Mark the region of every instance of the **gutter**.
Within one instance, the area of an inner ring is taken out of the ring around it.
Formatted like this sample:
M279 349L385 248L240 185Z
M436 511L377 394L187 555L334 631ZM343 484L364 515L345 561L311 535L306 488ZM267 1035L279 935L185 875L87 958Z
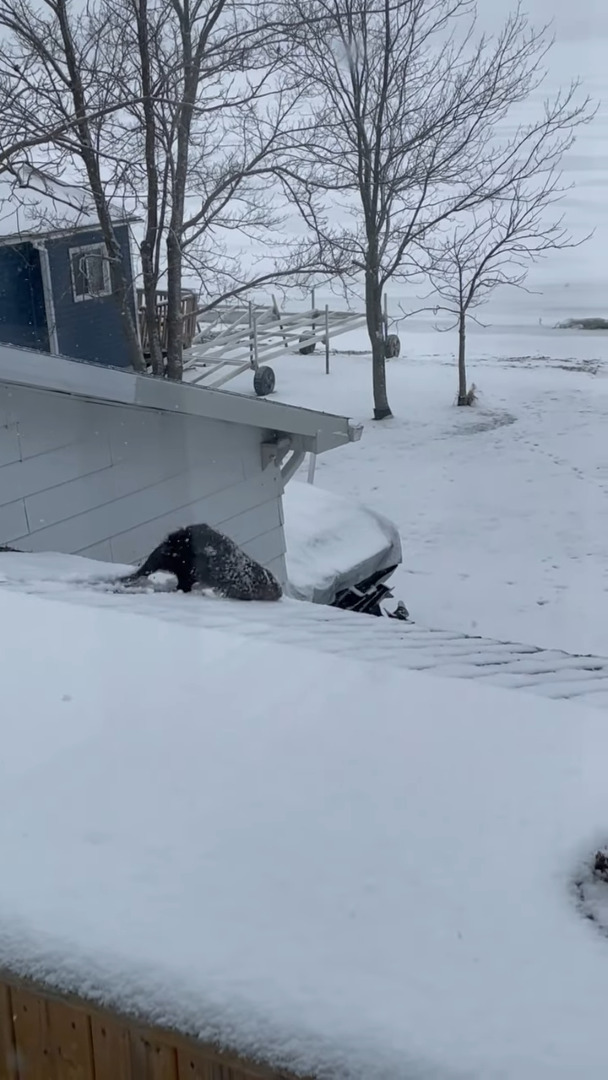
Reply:
M0 344L0 382L30 387L34 389L66 394L90 401L185 415L261 429L268 433L285 434L298 443L298 449L317 454L360 439L363 425L353 423L346 417L216 389L204 388L114 369L7 345Z

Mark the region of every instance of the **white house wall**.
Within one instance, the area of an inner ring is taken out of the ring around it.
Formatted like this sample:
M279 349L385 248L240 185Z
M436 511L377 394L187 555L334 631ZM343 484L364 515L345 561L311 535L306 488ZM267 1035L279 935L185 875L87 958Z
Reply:
M0 382L0 542L29 550L75 553L111 561L131 563L144 557L172 528L203 521L222 529L258 561L271 568L282 581L285 577L285 545L281 504L282 484L279 469L272 463L262 470L261 449L264 430L191 416L96 402Z

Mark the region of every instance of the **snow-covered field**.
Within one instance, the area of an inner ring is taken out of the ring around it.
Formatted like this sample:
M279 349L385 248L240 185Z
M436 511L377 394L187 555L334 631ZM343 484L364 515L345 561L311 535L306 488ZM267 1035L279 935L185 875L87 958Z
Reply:
M404 565L392 579L415 619L425 625L574 651L608 655L608 459L605 451L608 404L608 334L522 329L505 333L479 330L471 335L470 379L478 385L479 403L474 409L455 409L455 368L449 336L419 329L403 334L402 356L388 365L389 395L395 418L377 425L371 421L371 364L368 355L332 355L330 376L324 375L324 357L288 357L277 363L277 398L344 414L366 423L362 441L319 458L314 483L323 488L361 501L395 521L401 533ZM250 378L246 376L230 385L249 393ZM364 336L353 337L352 346L365 349ZM307 462L294 482L306 480Z

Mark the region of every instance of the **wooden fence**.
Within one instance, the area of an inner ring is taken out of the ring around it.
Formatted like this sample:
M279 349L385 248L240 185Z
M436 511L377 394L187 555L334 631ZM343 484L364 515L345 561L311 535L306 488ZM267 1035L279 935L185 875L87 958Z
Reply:
M22 982L10 976L0 976L0 1080L296 1080L283 1072L279 1072L170 1031L146 1027L128 1018L97 1008L78 998L59 995L35 984Z
M184 292L182 296L181 308L183 323L183 342L184 348L189 348L197 329L197 314L198 300L196 294L189 292ZM155 309L162 351L166 354L167 346L167 328L168 294L160 290L156 295ZM149 339L145 315L145 299L143 289L137 289L137 305L139 321L140 338L144 355L149 355Z

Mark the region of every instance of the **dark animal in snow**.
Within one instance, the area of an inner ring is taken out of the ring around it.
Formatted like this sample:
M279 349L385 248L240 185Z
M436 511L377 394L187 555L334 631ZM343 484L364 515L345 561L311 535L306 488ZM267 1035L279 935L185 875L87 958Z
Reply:
M281 586L272 574L244 552L229 538L206 524L197 524L182 528L170 534L148 557L138 569L131 574L118 580L123 584L134 583L156 572L172 573L177 579L177 588L187 594L196 585L212 589L224 597L241 600L276 601L282 597Z

